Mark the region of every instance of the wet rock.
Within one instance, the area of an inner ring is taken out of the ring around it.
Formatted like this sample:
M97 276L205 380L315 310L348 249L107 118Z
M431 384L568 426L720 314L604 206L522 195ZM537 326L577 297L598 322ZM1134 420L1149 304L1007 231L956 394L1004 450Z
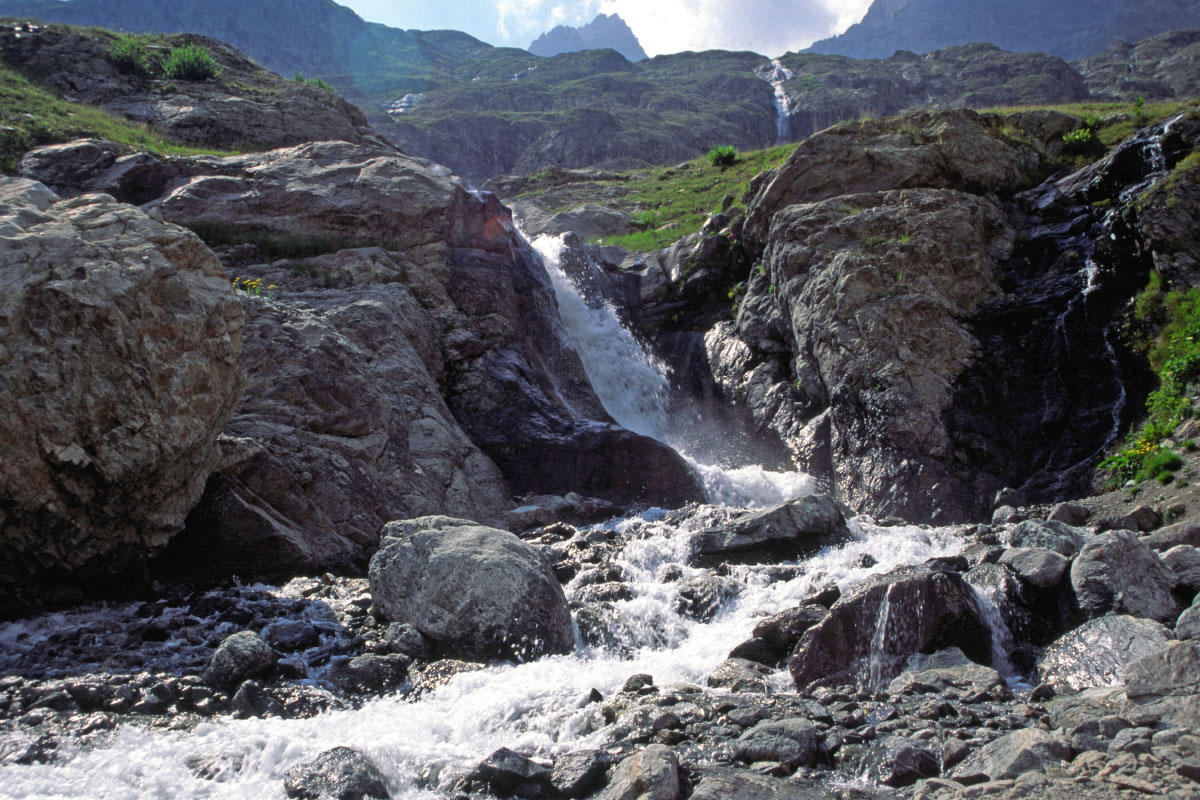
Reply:
M736 659L752 661L767 666L775 665L787 654L786 650L781 651L773 646L764 639L752 637L736 646L729 654L729 659Z
M691 796L691 800L767 800L823 800L826 795L824 790L816 787L803 785L747 770L706 770Z
M408 623L392 623L387 626L383 639L391 653L407 656L412 659L423 660L430 656L430 649L427 641L414 626Z
M262 631L262 636L270 646L281 652L295 652L309 649L320 644L320 636L309 624L299 621L281 621L270 625Z
M557 796L568 798L581 798L586 797L602 785L610 763L610 757L602 751L591 750L568 753L556 759L550 777L550 787Z
M368 655L336 660L332 662L326 675L327 679L341 690L353 693L377 693L386 692L403 684L406 679L411 659L403 655Z
M769 649L770 654L775 656L775 661L782 659L794 649L805 631L824 620L829 614L828 607L824 605L805 604L779 613L765 619L755 625L751 636L762 641ZM830 604L838 599L834 597Z
M412 624L434 647L445 652L473 658L512 657L519 654L527 659L546 653L568 653L575 647L570 613L561 586L538 552L509 533L447 518L427 518L385 525L380 551L372 558L369 574L372 600L386 620Z
M1010 568L1024 581L1030 585L1039 588L1049 588L1059 584L1070 565L1069 559L1053 551L1036 548L1019 547L1007 550L1001 557L999 563Z
M240 686L231 700L230 706L232 711L241 718L282 716L284 712L283 705L264 689L258 681L252 680L246 680Z
M1048 521L1057 521L1073 527L1078 527L1087 523L1091 513L1087 507L1076 503L1062 502L1054 507L1048 517Z
M742 734L733 746L736 759L749 763L769 761L784 763L791 768L812 765L820 752L817 727L812 721L802 718L786 718L779 720L767 720L759 723Z
M216 688L232 689L246 679L268 675L275 667L278 658L276 654L262 639L258 634L251 631L243 631L231 635L224 640L213 653L204 673L205 681Z
M834 582L830 580L823 584L817 591L801 600L800 607L812 605L822 606L828 609L841 597L841 591L839 586Z
M1012 547L1038 548L1055 552L1068 557L1074 556L1081 550L1088 538L1087 532L1060 521L1054 520L1043 521L1039 520L1028 520L1017 525L1010 533L1009 542Z
M1069 743L1046 731L1036 728L1029 728L1009 733L977 750L953 770L951 777L964 783L1015 778L1022 774L1070 759L1071 751Z
M720 664L706 679L707 685L714 688L727 688L734 692L757 693L765 693L767 689L766 679L773 671L763 664L749 660L731 657Z
M936 755L930 751L925 743L896 736L888 736L874 742L864 750L856 761L856 775L864 774L871 780L896 788L909 786L924 778L934 777L940 774L940 764Z
M551 771L548 766L536 762L507 748L500 748L477 765L466 778L467 785L485 788L498 796L508 796L521 790L521 796L527 796L529 788L547 785L551 778Z
M1126 669L1126 693L1130 698L1195 695L1200 684L1200 644L1189 642L1171 642L1164 648L1134 660Z
M1004 684L1004 680L996 670L973 662L958 648L948 648L929 655L916 655L910 658L907 669L890 682L887 690L892 694L903 694L921 691L939 691L952 687L965 688L977 693L988 692Z
M1178 545L1161 554L1161 558L1164 564L1174 573L1178 580L1177 590L1194 596L1200 590L1200 549L1189 545Z
M1141 657L1162 649L1171 639L1171 633L1159 622L1125 615L1110 615L1091 620L1063 636L1048 647L1039 666L1041 680L1057 689L1077 691L1090 688L1123 685L1129 665Z
M693 537L693 563L723 562L764 563L796 558L805 553L846 538L849 534L842 511L832 499L824 495L812 495L766 510L747 514L719 527L707 529Z
M678 758L672 750L664 745L653 744L620 762L614 770L607 787L597 796L597 800L678 800L681 796Z
M864 580L834 605L826 619L805 632L788 664L793 678L801 689L818 680L826 682L888 682L899 673L905 660L913 654L957 646L973 661L986 664L991 662L991 632L980 618L973 591L960 574L919 568L903 568Z
M0 230L4 230L0 292L0 350L9 354L0 367L0 438L6 445L0 464L0 503L5 509L0 535L0 617L27 610L42 600L79 600L82 588L101 596L133 592L144 586L144 565L151 553L178 533L217 460L216 438L230 416L242 390L242 308L216 257L195 235L100 194L61 202L42 185L23 179L0 178Z
M704 622L710 620L725 602L737 595L740 590L738 583L732 580L713 575L706 575L686 578L679 582L679 594L675 604L676 611L698 621Z
M1137 534L1127 531L1114 531L1092 538L1079 553L1071 567L1071 581L1081 610L1089 617L1097 617L1109 613L1124 614L1164 621L1173 621L1180 613L1180 606L1172 594L1178 580L1149 546L1139 540Z
M335 800L364 800L368 798L379 798L383 800L390 798L383 775L372 761L359 751L346 747L337 747L322 753L311 761L293 767L285 774L284 787L288 797L315 800L331 797Z

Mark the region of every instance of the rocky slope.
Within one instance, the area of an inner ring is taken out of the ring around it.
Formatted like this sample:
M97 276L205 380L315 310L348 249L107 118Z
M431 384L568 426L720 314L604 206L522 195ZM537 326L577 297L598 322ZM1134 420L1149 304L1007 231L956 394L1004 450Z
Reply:
M883 58L901 49L921 53L951 46L976 42L988 42L1016 52L1044 52L1072 60L1095 55L1111 46L1115 40L1136 41L1167 30L1200 26L1200 7L1192 0L1153 2L1146 0L1072 0L1050 4L1033 0L1002 2L995 0L972 0L966 3L943 0L874 0L863 19L838 36L816 42L809 50L817 53L838 54L861 58Z
M1126 100L1174 97L1189 98L1200 94L1198 79L1197 60L1200 56L1200 30L1174 30L1157 35L1136 43L1118 42L1104 52L1077 62L1075 66L1083 77L1091 94L1097 97L1111 97Z
M584 50L610 49L615 50L631 62L644 60L648 57L633 32L619 15L600 14L591 22L579 27L558 26L540 36L527 48L530 53L543 57Z

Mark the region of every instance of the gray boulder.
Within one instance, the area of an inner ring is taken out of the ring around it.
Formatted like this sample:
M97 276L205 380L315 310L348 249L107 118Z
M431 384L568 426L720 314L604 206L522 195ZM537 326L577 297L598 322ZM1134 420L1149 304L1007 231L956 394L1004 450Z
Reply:
M1026 583L1037 588L1049 588L1058 584L1066 573L1070 563L1068 558L1056 552L1039 548L1017 547L1007 550L1001 557L999 563L1010 568Z
M801 554L814 552L823 546L843 540L849 536L844 516L837 503L825 495L811 495L772 508L744 515L726 524L702 531L692 538L692 562L697 563L737 561L741 563L775 563L780 560L798 558Z
M0 178L0 320L0 352L7 354L0 364L0 440L4 446L0 464L0 616L19 611L25 601L65 596L84 583L107 593L131 588L146 560L181 530L217 460L216 438L230 416L243 388L241 305L216 257L196 235L99 194L61 202L43 186L24 179Z
M385 620L412 624L439 652L474 659L534 657L547 653L565 653L573 650L574 640L571 618L561 586L538 551L506 532L447 518L428 518L385 525L380 549L370 561L369 580L373 604Z
M928 749L928 743L898 736L886 736L877 740L864 749L858 762L856 771L871 780L887 786L899 788L909 786L924 778L934 777L940 774L941 766L938 757Z
M760 722L742 734L734 745L735 758L750 763L768 761L784 763L791 767L812 765L820 752L818 730L814 723L804 718L787 718L778 720L768 720Z
M608 786L597 796L597 800L678 800L681 796L678 756L669 748L660 744L653 744L621 761L613 771Z
M1126 693L1131 699L1149 696L1192 696L1200 694L1200 642L1170 642L1166 647L1142 657L1129 664L1126 673Z
M1174 631L1177 639L1200 639L1200 605L1194 604L1184 611L1177 620Z
M326 678L341 690L353 693L382 693L398 687L406 680L411 659L403 655L384 655L366 654L353 657L334 660L330 665L326 673Z
M1048 516L1048 521L1058 521L1070 526L1080 526L1085 524L1092 513L1087 507L1080 504L1068 502L1063 502L1056 505Z
M805 632L788 664L793 678L801 690L815 681L871 684L880 689L901 672L909 656L957 646L975 663L991 664L991 631L981 618L973 590L960 574L910 566L864 580L834 604L827 618Z
M1041 771L1043 767L1071 759L1071 748L1068 742L1040 728L1027 728L1010 733L984 746L973 753L953 770L950 776L959 781L1002 780L1013 779L1026 772Z
M1174 573L1178 580L1178 589L1194 594L1200 591L1200 549L1190 545L1176 545L1160 555L1163 563Z
M958 648L948 648L929 655L915 655L910 658L904 671L889 683L888 690L891 694L904 694L917 690L928 691L928 686L940 690L954 687L986 692L1004 685L1004 679L996 670L973 662Z
M714 769L705 771L691 796L691 800L776 800L824 800L826 794L823 789L777 778L747 770Z
M1083 547L1071 567L1071 583L1081 609L1090 619L1110 613L1125 614L1166 622L1173 621L1181 610L1178 601L1171 595L1179 580L1151 548L1130 531L1112 531L1093 538Z
M386 786L386 779L377 766L363 753L347 747L337 747L322 753L310 761L290 768L285 775L284 787L288 797L304 800L321 800L325 798L336 800L364 800L368 798L379 798L385 800L391 797Z
M1093 619L1061 637L1047 648L1039 667L1040 680L1060 690L1078 691L1098 687L1118 686L1124 683L1129 665L1141 657L1162 649L1172 638L1169 630L1159 622L1125 615L1111 615Z
M1163 552L1179 545L1188 545L1200 548L1200 520L1191 519L1159 529L1142 539L1146 544L1156 551Z
M1055 552L1068 557L1074 556L1082 549L1088 537L1087 532L1058 520L1029 520L1022 522L1013 528L1009 536L1009 544L1015 548L1038 548Z
M215 687L226 689L234 688L246 679L268 675L274 670L278 660L276 653L254 631L242 631L231 635L221 642L210 658L204 673L205 681Z

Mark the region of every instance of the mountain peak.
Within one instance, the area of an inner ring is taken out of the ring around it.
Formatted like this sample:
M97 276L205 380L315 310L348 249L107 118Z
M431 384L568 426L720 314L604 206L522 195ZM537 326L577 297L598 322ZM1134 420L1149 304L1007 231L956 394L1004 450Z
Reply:
M548 57L562 53L593 49L614 49L631 61L645 60L647 56L633 32L622 18L615 13L611 15L600 14L591 22L580 27L558 26L539 37L528 48L529 52L537 56Z

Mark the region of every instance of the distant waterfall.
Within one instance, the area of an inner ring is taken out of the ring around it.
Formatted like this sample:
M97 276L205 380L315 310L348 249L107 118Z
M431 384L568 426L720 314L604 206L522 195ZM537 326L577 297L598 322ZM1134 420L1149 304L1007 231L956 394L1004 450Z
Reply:
M759 69L756 73L773 87L775 93L774 102L777 112L777 119L776 123L777 131L776 144L782 144L787 141L790 117L793 109L791 98L784 87L784 82L794 78L794 73L783 66L779 59L774 59L770 64Z

